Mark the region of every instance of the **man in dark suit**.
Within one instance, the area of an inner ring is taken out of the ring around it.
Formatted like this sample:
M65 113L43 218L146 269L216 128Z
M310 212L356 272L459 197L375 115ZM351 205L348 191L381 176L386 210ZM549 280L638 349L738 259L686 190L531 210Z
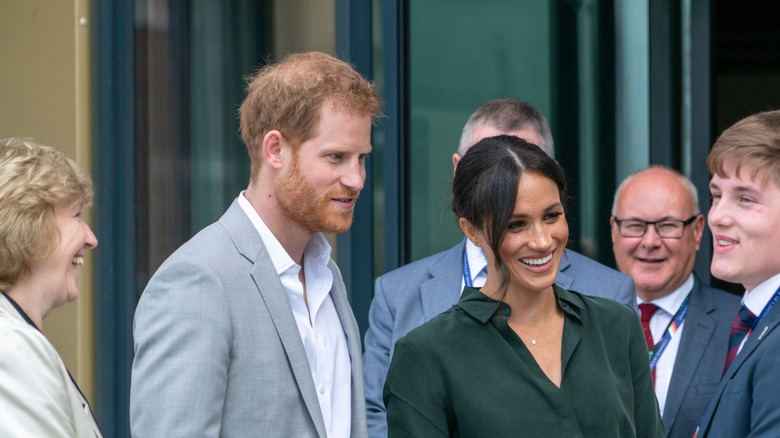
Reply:
M757 114L743 119L724 131L715 143L707 159L711 175L710 192L713 200L708 219L713 236L714 253L710 271L715 277L744 286L743 304L733 322L724 374L703 418L697 437L780 437L780 329L780 305L775 305L780 291L780 180L780 110Z
M465 285L481 287L488 275L483 269L488 265L480 249L466 238L453 248L415 262L383 275L376 280L375 294L369 313L370 326L365 337L364 371L369 433L371 437L387 437L386 413L382 395L385 380L396 341L413 329L454 305L458 300ZM470 118L464 127L458 151L453 156L454 167L470 146L484 138L503 134L514 135L540 147L550 156L554 157L553 141L549 125L538 109L517 99L507 98L490 101L480 107ZM630 278L573 251L567 249L562 258L556 282L561 287L591 295L609 298L636 307L633 286Z
M726 354L731 321L739 306L739 297L705 285L692 271L704 228L704 217L700 213L696 188L688 179L676 171L661 167L651 167L625 178L616 191L611 220L613 249L619 270L634 279L639 309L648 347L654 353L651 357L655 389L667 436L691 438L712 394L720 379Z

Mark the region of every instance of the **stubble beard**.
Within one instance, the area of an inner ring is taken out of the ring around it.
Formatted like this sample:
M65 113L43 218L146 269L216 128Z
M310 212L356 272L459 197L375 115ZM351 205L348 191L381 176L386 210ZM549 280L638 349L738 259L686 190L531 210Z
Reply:
M275 192L280 209L283 215L307 231L313 234L318 232L331 233L341 233L347 231L351 225L355 208L333 211L336 207L330 203L333 198L352 198L356 200L359 193L345 188L329 190L323 198L301 172L297 155L294 154L289 174L280 178L277 183Z

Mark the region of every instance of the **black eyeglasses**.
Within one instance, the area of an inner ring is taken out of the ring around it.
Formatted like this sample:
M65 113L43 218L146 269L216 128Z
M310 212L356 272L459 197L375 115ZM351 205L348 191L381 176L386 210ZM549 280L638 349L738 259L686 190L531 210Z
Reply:
M653 225L658 236L662 238L680 238L683 234L685 226L693 222L698 215L694 215L685 220L674 220L646 221L635 219L621 219L613 218L618 227L619 234L624 237L636 238L644 236L649 225Z

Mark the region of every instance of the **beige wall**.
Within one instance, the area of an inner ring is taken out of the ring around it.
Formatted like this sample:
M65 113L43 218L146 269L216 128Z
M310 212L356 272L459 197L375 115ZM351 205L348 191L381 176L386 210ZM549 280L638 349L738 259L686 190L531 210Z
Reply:
M335 55L335 0L274 0L273 5L273 38L274 42L273 53L276 59L290 53L305 51L319 51Z
M73 158L91 174L92 166L90 63L90 4L88 0L0 0L0 110L0 138L15 137L32 137L39 143L53 146ZM88 399L94 400L94 299L93 262L95 254L88 254L80 282L80 299L55 310L44 320L44 333L52 342L60 353L69 369ZM87 220L92 223L91 211L87 211Z

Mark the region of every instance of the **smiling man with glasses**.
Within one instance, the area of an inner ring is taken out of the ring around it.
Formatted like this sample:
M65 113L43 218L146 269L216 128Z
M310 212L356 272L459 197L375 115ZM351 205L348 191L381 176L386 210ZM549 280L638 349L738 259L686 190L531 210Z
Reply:
M705 220L700 212L696 187L685 177L674 170L655 166L627 177L616 190L610 222L614 255L620 271L633 277L636 286L637 298L649 353L655 388L667 437L691 437L720 379L727 350L732 319L739 306L739 298L723 291L706 286L693 272L696 254L700 246Z

